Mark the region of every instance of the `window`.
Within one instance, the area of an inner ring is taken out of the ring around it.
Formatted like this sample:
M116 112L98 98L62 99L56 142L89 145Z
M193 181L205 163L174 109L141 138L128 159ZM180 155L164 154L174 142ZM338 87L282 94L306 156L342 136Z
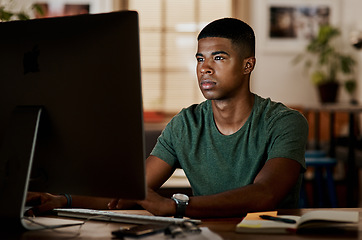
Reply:
M147 111L160 111L168 113L175 113L188 106L194 103L198 103L204 100L204 99L198 87L195 68L196 66L195 54L197 49L197 34L207 23L218 18L231 16L231 0L129 0L128 5L128 9L139 11L140 21L140 36L142 77L144 108Z

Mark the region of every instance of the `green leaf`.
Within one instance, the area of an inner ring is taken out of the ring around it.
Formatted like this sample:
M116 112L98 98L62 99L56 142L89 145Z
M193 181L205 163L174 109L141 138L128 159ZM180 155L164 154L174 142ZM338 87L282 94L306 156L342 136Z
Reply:
M21 12L17 14L16 15L19 20L29 20L30 19L29 15L25 14L27 13Z
M355 90L357 86L357 84L355 80L353 79L351 79L347 81L346 80L345 85L346 91L350 94L352 94Z
M0 20L3 21L9 21L14 14L12 14L12 13L5 10L4 11L4 7L0 7Z
M43 15L45 14L43 9L41 5L39 4L35 4L31 7L41 16L45 16Z
M340 56L340 59L342 72L347 74L352 72L353 71L353 67L355 64L356 63L354 59L349 56Z
M312 82L316 85L318 85L326 81L326 75L321 71L315 71L311 76L311 78Z

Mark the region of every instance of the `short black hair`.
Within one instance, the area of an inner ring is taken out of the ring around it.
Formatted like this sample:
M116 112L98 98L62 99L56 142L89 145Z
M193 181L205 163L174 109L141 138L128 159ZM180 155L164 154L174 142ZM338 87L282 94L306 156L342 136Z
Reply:
M214 21L205 26L201 31L198 36L197 40L209 37L218 37L230 39L233 44L241 50L241 54L246 58L255 56L255 35L253 29L246 23L238 19L234 18L223 18Z

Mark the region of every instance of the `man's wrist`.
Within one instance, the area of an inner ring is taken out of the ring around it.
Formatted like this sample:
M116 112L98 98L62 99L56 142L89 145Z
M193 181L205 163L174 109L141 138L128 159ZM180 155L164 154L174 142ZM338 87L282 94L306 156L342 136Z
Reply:
M185 216L186 208L189 202L189 197L187 195L178 193L179 194L174 194L171 199L173 199L175 201L176 207L176 212L174 216L177 218L183 218Z
M70 194L59 194L61 195L63 200L62 203L62 207L69 208L73 207L72 206L72 198Z
M170 210L171 208L171 212L170 214L171 216L175 216L176 215L177 203L171 198L169 198L170 203L171 205Z

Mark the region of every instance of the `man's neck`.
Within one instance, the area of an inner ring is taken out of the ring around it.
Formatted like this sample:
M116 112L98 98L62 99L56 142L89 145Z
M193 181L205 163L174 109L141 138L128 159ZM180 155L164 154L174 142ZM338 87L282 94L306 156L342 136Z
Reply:
M230 135L238 131L245 123L250 115L254 104L255 96L254 94L249 92L246 96L241 99L235 100L212 100L212 104L214 119L216 125L219 131L224 135Z

